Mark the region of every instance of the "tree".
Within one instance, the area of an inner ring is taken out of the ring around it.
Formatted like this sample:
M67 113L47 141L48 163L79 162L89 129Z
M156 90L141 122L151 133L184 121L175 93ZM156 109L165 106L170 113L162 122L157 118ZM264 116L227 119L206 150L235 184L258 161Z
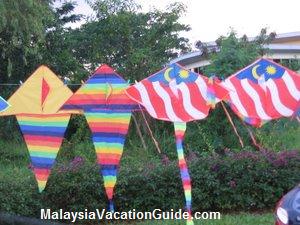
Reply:
M127 0L118 0L108 1L100 0L92 5L96 13L96 18L73 32L73 39L76 46L74 46L76 56L81 64L89 65L90 72L101 63L106 63L114 67L132 81L141 79L160 68L172 58L176 57L179 51L187 51L189 47L187 39L180 37L179 32L188 31L189 27L178 22L178 20L184 11L184 6L181 4L173 4L165 11L153 10L146 13L137 11L138 6Z
M96 13L96 17L99 19L104 19L112 15L115 15L121 12L134 12L138 9L140 9L140 5L139 5L133 0L97 0L95 1L88 1Z
M242 68L248 65L252 62L258 57L263 55L269 50L264 46L271 42L276 34L273 32L268 35L266 29L262 29L259 35L252 40L249 41L248 37L245 35L241 38L237 37L235 32L231 31L227 37L222 36L216 40L217 46L217 50L209 54L209 59L211 63L205 70L205 74L210 75L214 74L223 78L227 77Z
M39 44L44 40L45 32L45 24L52 19L51 0L32 0L12 1L0 0L0 60L0 71L1 75L0 80L2 82L7 82L10 80L17 80L23 77L31 68L29 68L28 61L39 56Z
M53 9L53 20L47 24L47 30L45 36L45 41L39 46L41 53L41 59L35 64L45 64L49 66L57 74L66 77L74 78L75 75L80 78L86 76L88 73L81 63L77 60L74 54L75 49L73 49L74 41L71 35L72 29L66 24L78 22L82 19L82 15L78 15L73 13L76 3L68 1L63 3L60 7ZM81 44L77 42L75 46L79 46Z
M297 71L299 71L300 69L300 60L299 58L295 58L293 59L284 59L280 60L280 64L282 64L282 65L287 67L292 70Z

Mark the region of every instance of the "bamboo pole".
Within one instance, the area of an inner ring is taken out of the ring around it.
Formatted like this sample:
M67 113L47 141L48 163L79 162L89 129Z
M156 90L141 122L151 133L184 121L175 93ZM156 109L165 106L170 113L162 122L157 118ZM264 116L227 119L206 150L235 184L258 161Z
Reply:
M145 141L143 137L140 129L138 123L134 114L132 114L133 119L137 130L137 132L140 138L144 149L147 150L147 147Z
M221 100L221 104L230 123L233 128L234 131L239 140L241 147L244 148L244 144L242 139L237 130L229 113L226 108L223 102Z
M154 137L153 133L150 127L145 115L143 110L140 105L139 105L141 113L142 113L143 118L145 122L151 137L155 145L158 152L159 153L161 153L161 151L159 147L158 143Z
M257 142L257 141L255 137L255 136L251 130L248 126L247 124L246 124L242 121L243 124L247 130L249 134L253 144L255 146L260 150L264 148Z

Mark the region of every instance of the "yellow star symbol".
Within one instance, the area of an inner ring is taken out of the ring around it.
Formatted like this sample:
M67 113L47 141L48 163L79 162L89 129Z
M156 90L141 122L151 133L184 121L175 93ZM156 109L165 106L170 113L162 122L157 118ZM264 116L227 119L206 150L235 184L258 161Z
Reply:
M190 73L186 70L181 70L179 73L180 77L183 78L183 79L188 78L189 74Z
M277 72L275 67L271 65L269 65L268 67L267 65L266 71L268 74L273 75Z

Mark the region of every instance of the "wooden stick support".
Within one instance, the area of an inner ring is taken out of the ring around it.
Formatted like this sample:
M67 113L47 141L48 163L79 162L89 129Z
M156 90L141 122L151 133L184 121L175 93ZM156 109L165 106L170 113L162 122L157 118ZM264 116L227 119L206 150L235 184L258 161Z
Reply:
M251 130L248 126L248 125L243 122L242 122L245 127L247 130L249 134L252 141L253 145L259 149L260 150L264 149L263 148L257 141L255 137L255 136Z
M161 153L161 151L159 147L158 143L154 137L153 133L150 127L145 115L143 110L139 104L140 110L141 112L144 120L149 131L151 137L155 145L158 152Z
M137 130L137 132L140 138L144 149L147 150L147 147L145 141L143 137L140 129L136 118L134 114L132 114L133 119Z
M221 100L221 104L230 123L233 128L234 131L239 140L240 144L243 149L244 145L243 141L236 128L230 115L225 106L223 102Z

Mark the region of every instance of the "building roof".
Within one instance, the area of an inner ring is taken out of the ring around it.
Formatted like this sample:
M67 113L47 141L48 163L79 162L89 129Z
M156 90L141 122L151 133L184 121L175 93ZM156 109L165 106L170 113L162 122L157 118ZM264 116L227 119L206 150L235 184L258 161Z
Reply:
M271 52L277 51L275 52L300 52L300 45L292 44L269 44L264 47L268 48Z
M284 40L299 40L300 36L300 32L297 31L297 32L284 33L276 35L275 40L273 41L274 43L277 42Z
M300 32L291 32L289 33L285 33L276 35L275 39L273 40L271 44L265 45L265 47L269 49L270 53L275 53L273 52L280 53L300 53ZM199 61L204 59L205 57L202 52L203 51L199 50L198 51L194 51L189 53L184 54L170 61L170 63L179 63L183 65L188 65ZM296 41L294 40L299 40L299 44L279 44L279 43L291 41ZM217 48L217 46L216 42L209 42L205 43L207 46ZM254 38L249 38L250 41L256 39Z
M182 55L177 58L174 59L170 61L170 64L175 63L179 63L184 65L193 63L200 60L203 55L203 52L200 50L196 51L195 51L188 53Z

